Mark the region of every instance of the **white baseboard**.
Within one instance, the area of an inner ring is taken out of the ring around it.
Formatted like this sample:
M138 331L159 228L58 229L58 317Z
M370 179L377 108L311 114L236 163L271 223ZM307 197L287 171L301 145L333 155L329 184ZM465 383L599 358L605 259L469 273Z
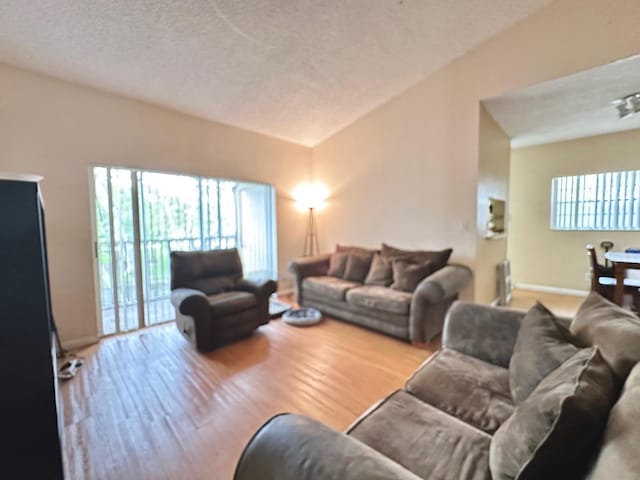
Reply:
M500 302L500 298L496 297L490 304L490 306L495 307L499 306Z
M95 336L91 337L84 337L76 339L61 342L64 350L74 350L88 346L97 343L99 340L99 338Z
M571 289L552 286L541 285L522 283L515 283L514 288L518 289L549 293L566 295L582 297L586 297L590 291L585 290Z
M294 288L286 288L288 289L278 290L276 293L276 297L279 296L286 295L290 295L294 293Z

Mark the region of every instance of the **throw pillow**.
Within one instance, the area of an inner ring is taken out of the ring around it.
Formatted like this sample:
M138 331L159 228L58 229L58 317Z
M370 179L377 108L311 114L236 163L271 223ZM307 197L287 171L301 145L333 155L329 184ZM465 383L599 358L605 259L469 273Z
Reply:
M430 274L433 272L432 262L428 261L418 264L413 263L406 260L394 259L392 262L393 278L392 289L413 293L419 283Z
M329 268L327 275L340 278L344 276L348 254L345 252L336 252L331 255L330 259Z
M343 253L364 253L373 255L373 254L378 252L378 250L363 247L337 244L336 247L336 252Z
M541 381L549 374L577 352L577 348L569 342L570 333L558 323L554 315L545 306L538 302L527 313L523 319L518 334L509 366L509 380L512 397L517 405L525 400Z
M362 283L367 275L371 264L372 258L371 254L365 253L349 253L347 257L346 265L343 279L350 281Z
M629 311L607 300L599 294L592 292L587 297L579 308L570 326L570 331L580 346L598 345L604 357L618 377L619 381L624 382L632 367L640 361L640 319Z
M619 399L611 410L605 431L604 438L595 463L588 478L592 480L636 480L640 471L640 457L639 453L640 437L640 428L638 428L638 420L640 416L640 363L634 367L629 375Z
M517 407L513 415L498 428L491 442L490 451L490 469L494 480L500 480L579 479L584 478L586 466L590 463L606 424L608 415L617 393L616 385L612 371L596 347L580 350L545 378L524 402Z
M423 263L430 260L432 263L432 269L434 272L444 267L447 263L452 253L452 249L447 249L440 251L419 251L403 250L384 243L382 245L381 253L384 257L391 258L401 258L416 263Z
M377 252L373 257L369 271L364 282L366 285L379 286L389 286L393 280L393 273L391 261L389 258L384 257Z

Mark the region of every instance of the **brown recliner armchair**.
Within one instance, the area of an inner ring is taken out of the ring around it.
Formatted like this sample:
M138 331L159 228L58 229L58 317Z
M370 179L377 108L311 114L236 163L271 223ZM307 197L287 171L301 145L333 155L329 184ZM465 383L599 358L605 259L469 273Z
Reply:
M272 280L255 281L244 278L241 260L237 249L232 249L195 252L171 252L171 276L172 302L176 310L176 324L183 335L200 351L207 351L242 337L250 335L255 329L269 321L269 296L276 291L277 283Z

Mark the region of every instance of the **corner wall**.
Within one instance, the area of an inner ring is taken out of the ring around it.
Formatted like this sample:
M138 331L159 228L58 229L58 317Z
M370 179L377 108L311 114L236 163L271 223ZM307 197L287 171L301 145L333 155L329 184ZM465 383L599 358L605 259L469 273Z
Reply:
M405 247L454 247L454 259L476 268L477 244L476 224L479 145L479 102L515 89L573 73L639 53L640 37L637 21L640 16L640 2L629 0L606 2L599 0L559 0L493 38L319 144L313 151L314 177L328 186L332 192L328 207L319 216L319 233L322 250L328 250L337 242L376 245L383 241ZM475 298L471 288L464 297Z
M640 245L640 232L604 231L555 231L550 228L551 194L551 181L553 177L640 169L638 150L640 143L640 130L629 131L512 150L510 187L511 191L511 209L509 231L508 255L512 263L512 280L517 283L547 286L585 291L590 289L589 268L585 245L590 243L595 245L600 262L605 263L599 245L604 239L615 242L614 250L623 250L628 247Z
M290 193L296 184L309 179L311 171L311 149L214 122L210 122L162 108L6 66L0 66L0 171L28 172L44 176L42 187L45 201L53 309L63 342L79 343L96 338L97 333L96 306L92 253L89 168L95 164L121 166L270 183L275 186L277 195L278 248L279 270L285 273L288 260L302 252L306 216L296 209Z

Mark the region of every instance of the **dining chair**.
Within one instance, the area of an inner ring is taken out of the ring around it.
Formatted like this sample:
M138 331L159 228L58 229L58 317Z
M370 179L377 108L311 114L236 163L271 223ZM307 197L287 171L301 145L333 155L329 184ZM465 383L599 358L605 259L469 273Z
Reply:
M593 245L587 243L586 248L588 257L589 256L591 268L591 290L600 294L611 301L614 301L614 293L616 282L614 267L605 266L599 263L595 249ZM624 293L632 296L633 306L636 311L640 311L640 280L624 278Z

